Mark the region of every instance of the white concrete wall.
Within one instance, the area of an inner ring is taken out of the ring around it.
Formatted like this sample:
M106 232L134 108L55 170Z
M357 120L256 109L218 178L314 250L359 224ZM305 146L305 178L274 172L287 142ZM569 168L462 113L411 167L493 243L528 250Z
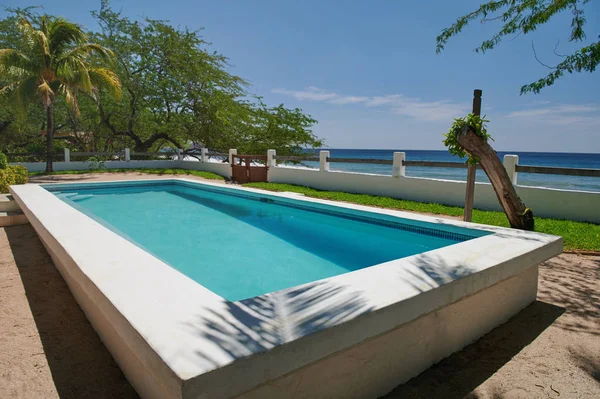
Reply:
M406 382L451 354L458 351L506 321L537 299L538 267L534 266L517 275L435 311L404 325L283 376L237 397L238 399L287 398L301 399L352 398L375 398L387 394L397 386ZM358 318L356 322L367 322Z
M104 161L105 168L110 169L133 168L174 168L177 161L165 160L134 160L130 161ZM53 162L53 170L56 171L79 170L85 170L90 169L90 161L79 161L77 162ZM9 164L14 165L20 165L26 167L29 172L45 172L46 162L18 162Z
M466 182L402 176L401 156L395 157L396 163L394 176L377 175L329 171L329 164L326 160L327 151L322 151L321 170L270 166L268 176L270 182L287 183L306 186L324 190L339 191L377 195L423 202L437 203L463 207L464 203ZM535 216L600 223L600 193L525 186L516 186L517 192L527 206L533 210ZM231 178L231 166L227 163L174 160L141 160L137 161L107 161L103 163L107 169L130 168L179 168L212 172L227 178ZM501 211L496 195L489 183L476 183L474 207L479 209ZM89 169L90 162L54 162L54 171L69 170L82 170ZM23 165L31 172L40 172L45 170L45 162L13 163L15 165ZM516 181L516 172L510 176Z
M211 172L222 176L227 178L231 178L231 165L227 163L219 162L209 162L187 161L175 161L176 165L171 167L183 168L184 169L204 171Z
M565 219L593 222L600 223L600 193L594 192L576 191L534 187L526 186L517 186L517 192L525 204L533 210L534 215Z
M196 161L172 160L132 160L130 161L104 161L104 165L106 169L167 168L180 168L192 170L198 170L211 172L228 178L231 177L231 167L228 163L208 162L205 163ZM88 161L80 161L76 162L54 162L53 167L54 171L80 170L89 170L91 163ZM17 162L9 164L14 165L18 165L26 167L29 172L45 172L46 162Z
M457 206L464 206L466 182L412 177L396 177L355 173L331 172L317 170L283 167L271 168L269 176L271 182L296 184L324 190L339 191L377 195L423 202L429 202ZM517 192L527 206L531 208L536 216L595 222L600 223L600 193L520 186L516 186ZM479 209L500 211L501 209L494 191L489 183L476 183L474 207Z

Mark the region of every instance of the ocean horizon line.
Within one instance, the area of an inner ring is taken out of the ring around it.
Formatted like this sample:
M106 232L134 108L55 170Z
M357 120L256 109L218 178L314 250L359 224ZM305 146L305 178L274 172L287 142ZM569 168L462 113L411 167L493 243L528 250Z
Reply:
M403 149L393 148L389 149L385 148L353 148L331 147L323 147L319 148L307 149L310 150L334 150L367 151L394 151L398 152L407 151L429 151L444 152L448 152L448 150L440 149ZM600 152L581 152L559 151L535 151L513 150L499 150L495 149L496 152L500 152L504 153L511 152L519 153L538 154L571 154L594 155L600 155Z

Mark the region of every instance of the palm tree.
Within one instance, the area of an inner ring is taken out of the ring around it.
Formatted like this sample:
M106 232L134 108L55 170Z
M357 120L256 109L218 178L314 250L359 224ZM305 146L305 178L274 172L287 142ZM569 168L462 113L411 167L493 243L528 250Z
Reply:
M19 108L25 109L29 103L38 103L43 106L46 116L46 149L47 155L46 172L52 172L53 153L54 109L57 96L64 96L66 103L78 114L77 94L79 90L95 97L100 89L104 89L116 97L120 97L121 91L120 81L115 73L107 68L93 66L90 56L95 55L102 60L113 61L113 52L99 45L88 42L88 36L79 25L70 22L63 18L45 15L38 18L34 25L27 17L20 18L17 24L22 40L18 48L0 49L0 78L5 84L0 93L6 94L12 97Z

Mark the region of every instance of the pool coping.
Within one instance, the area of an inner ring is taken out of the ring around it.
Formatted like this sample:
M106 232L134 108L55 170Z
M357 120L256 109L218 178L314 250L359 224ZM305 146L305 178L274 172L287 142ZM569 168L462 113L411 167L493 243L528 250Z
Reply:
M235 396L339 351L381 334L520 273L562 252L562 238L542 234L469 223L404 212L305 197L294 193L278 193L181 178L130 181L179 181L340 208L454 227L481 230L494 233L439 249L238 302L227 301L69 205L39 185L11 186L11 192L42 239L56 263L64 264L63 277L67 272L80 289L96 299L119 336L126 341L142 367L146 369L166 396L184 397L192 392L214 397ZM108 182L94 182L84 184L104 184Z

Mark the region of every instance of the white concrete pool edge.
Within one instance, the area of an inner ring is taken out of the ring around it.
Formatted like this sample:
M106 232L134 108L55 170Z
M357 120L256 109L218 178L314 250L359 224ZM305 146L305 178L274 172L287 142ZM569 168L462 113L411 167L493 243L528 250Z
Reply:
M471 224L407 213L301 197L293 194L279 194L186 179L167 179L252 192L267 196L286 198L453 226L490 230L496 233L426 253L311 283L258 297L252 300L230 303L226 301L70 206L37 185L13 186L11 191L47 248L84 311L138 392L146 397L178 397L203 393L209 397L225 397L239 394L404 324L521 273L560 252L563 241L558 237ZM330 313L348 302L353 303L355 308ZM257 306L266 306L273 313L267 316ZM365 322L355 319L362 314Z

